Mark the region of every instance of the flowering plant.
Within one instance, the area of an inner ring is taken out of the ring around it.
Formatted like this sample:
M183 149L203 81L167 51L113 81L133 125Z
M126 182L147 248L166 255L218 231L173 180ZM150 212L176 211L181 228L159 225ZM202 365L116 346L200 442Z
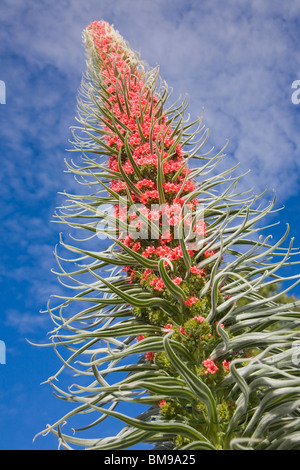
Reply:
M74 296L60 296L58 305L47 307L55 326L51 344L63 363L61 369L48 380L59 397L75 405L73 409L46 429L59 437L61 445L68 450L71 446L98 449L125 449L140 443L153 444L157 448L180 449L273 449L300 448L299 394L299 375L294 346L299 328L298 302L280 304L278 292L267 298L260 294L261 289L282 281L294 281L282 293L288 292L299 280L299 275L282 277L281 271L296 253L290 241L288 248L281 247L289 231L273 246L267 238L257 235L262 229L260 222L274 207L275 200L262 210L257 203L260 198L236 191L239 178L232 167L218 174L215 170L224 156L223 149L215 156L199 153L207 140L208 132L200 119L192 123L183 119L187 103L169 105L168 86L160 80L156 69L152 70L137 56L114 28L105 22L94 22L85 29L84 36L87 52L87 73L83 80L78 103L78 127L73 129L74 149L81 152L81 164L67 162L67 168L88 191L76 195L66 194L69 201L56 215L58 221L90 236L70 245L61 240L62 247L76 256L70 260L56 253L61 281L69 279L68 287L76 292ZM83 419L81 430L99 429L100 436L82 438L62 432L62 424L72 418ZM63 391L54 380L64 369L70 369L83 381ZM102 424L108 416L116 419L125 425L115 436L103 437ZM109 239L109 246L101 250L103 239ZM75 266L67 270L65 262ZM69 355L63 358L61 348Z

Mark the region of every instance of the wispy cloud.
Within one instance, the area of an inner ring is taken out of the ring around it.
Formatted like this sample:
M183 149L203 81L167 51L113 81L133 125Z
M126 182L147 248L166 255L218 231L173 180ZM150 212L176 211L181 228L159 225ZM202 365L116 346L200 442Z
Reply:
M37 329L44 329L49 326L49 317L45 314L34 314L31 312L21 312L15 309L9 309L6 313L5 325L9 327L14 328L22 335L25 335L29 333L33 333L37 331Z
M51 0L2 0L0 8L0 79L6 82L6 105L0 105L1 172L0 229L1 234L0 257L1 304L0 339L6 341L8 364L5 371L9 380L1 382L1 422L5 427L0 446L31 447L31 434L41 429L35 425L41 419L41 409L36 403L44 403L45 398L32 384L44 381L47 362L40 361L40 350L36 353L24 342L24 337L43 342L46 334L53 326L47 314L40 314L51 294L63 294L63 288L50 271L56 264L53 249L62 227L49 223L59 199L56 192L65 190L71 192L79 186L64 170L65 149L69 147L69 126L75 124L76 95L85 66L85 54L82 42L82 31L91 21L104 19L113 25L150 66L159 65L161 77L174 89L172 100L187 93L190 97L189 111L192 121L204 111L204 121L211 131L207 149L214 145L217 152L228 140L226 167L241 161L240 172L251 169L243 184L247 188L255 186L255 192L261 192L267 186L277 190L280 203L293 201L289 216L296 220L299 213L298 204L300 173L300 135L299 131L300 107L291 103L291 83L300 77L300 4L298 0L290 0L284 3L272 0L215 1L201 0L113 0L65 0L58 2ZM46 376L53 373L51 355ZM52 415L57 417L57 403Z
M74 124L76 109L75 96L86 64L81 34L85 26L94 19L104 19L113 24L130 44L152 66L159 65L162 78L174 89L174 100L180 95L189 94L191 120L201 114L203 107L205 124L210 128L209 148L214 145L217 152L229 138L227 167L240 160L242 171L252 169L244 184L260 193L267 186L277 190L280 201L284 202L299 191L300 159L299 108L291 103L291 82L300 77L300 59L298 54L300 10L299 2L292 0L284 7L277 2L266 1L222 2L206 2L173 0L136 2L132 0L117 0L113 4L99 0L53 2L48 0L25 3L19 0L3 0L2 5L0 40L2 51L0 61L2 74L7 86L7 105L0 107L2 152L1 163L1 177L2 197L1 210L3 239L1 273L21 283L30 280L32 292L43 298L54 281L47 263L56 231L49 223L57 202L57 191L70 190L77 184L64 171L65 148L69 147L69 126ZM47 272L40 281L45 264Z
M103 18L111 22L150 65L160 64L161 75L174 89L174 98L187 91L191 98L190 113L195 116L205 109L205 121L211 130L211 142L219 147L229 138L228 152L245 167L251 168L252 178L259 191L266 186L276 187L283 200L298 191L300 138L299 133L299 112L291 102L291 84L300 72L300 59L296 52L299 39L299 23L300 11L298 2L293 0L283 7L276 2L267 1L262 4L258 2L206 2L156 1L134 2L130 0L115 2L114 6L93 0L84 3L78 0L68 1L53 6L53 2L46 0L40 4L34 1L28 8L21 2L6 2L6 24L16 22L23 25L13 30L13 35L7 27L1 30L0 39L21 56L31 70L36 72L36 81L32 85L32 79L21 85L27 100L31 88L29 104L36 110L33 127L29 121L26 128L32 141L46 146L58 137L53 132L54 125L60 133L56 142L61 144L66 127L56 123L63 115L71 121L73 115L64 107L65 93L70 86L77 90L81 73L84 69L84 53L81 37L82 30L91 20ZM21 130L28 114L24 112L16 130L17 134ZM55 74L59 80L60 88L55 85ZM45 166L48 156L43 155L42 160ZM72 98L69 93L67 97L69 106ZM52 78L49 68L53 68Z

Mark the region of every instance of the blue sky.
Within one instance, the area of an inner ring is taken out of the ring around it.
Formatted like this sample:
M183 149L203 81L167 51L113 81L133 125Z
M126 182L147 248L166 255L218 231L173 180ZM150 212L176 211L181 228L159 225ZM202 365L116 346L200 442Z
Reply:
M273 230L275 240L285 229L288 222L299 246L300 144L300 106L291 102L293 80L300 80L300 3L296 0L285 2L266 0L215 1L181 0L62 0L58 2L47 0L2 0L0 8L0 79L6 83L6 104L0 104L1 180L1 223L0 268L2 303L0 318L0 339L6 343L7 364L0 364L0 449L57 449L56 439L51 436L39 438L33 443L33 436L68 409L64 403L54 398L49 386L40 384L56 371L59 364L52 350L32 347L24 339L42 343L52 326L47 316L38 312L44 308L50 295L62 291L50 269L56 267L53 252L60 228L50 223L55 207L61 202L57 192L76 190L76 182L64 172L70 135L69 127L75 124L76 95L85 66L85 54L82 44L82 31L91 21L104 19L113 25L150 66L159 65L162 78L172 87L174 100L180 95L189 94L191 119L199 116L204 108L204 121L210 130L210 143L218 151L229 138L226 165L241 161L240 171L252 170L243 184L248 188L254 186L257 194L266 188L276 189L279 206L286 206L280 213L281 225ZM299 289L293 293L300 295Z

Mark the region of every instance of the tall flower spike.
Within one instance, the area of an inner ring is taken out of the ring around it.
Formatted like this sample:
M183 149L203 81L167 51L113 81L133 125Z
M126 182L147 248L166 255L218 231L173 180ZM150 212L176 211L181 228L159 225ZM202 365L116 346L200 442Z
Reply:
M200 120L190 123L183 119L187 103L170 105L167 85L160 80L156 69L152 70L134 53L116 30L105 22L93 22L83 31L87 53L87 70L78 100L78 126L73 129L74 149L81 154L79 163L67 162L67 168L86 189L78 195L67 194L69 201L56 215L56 220L89 236L68 244L61 240L62 249L76 256L70 259L56 252L59 269L58 276L76 295L57 296L58 303L47 308L55 325L51 343L62 362L62 368L48 380L59 397L74 405L65 415L45 429L58 436L62 448L123 449L143 443L175 449L271 449L300 448L299 377L294 345L299 331L299 301L279 303L281 293L274 291L268 299L261 294L261 289L285 281L292 281L282 292L287 293L299 280L299 275L283 277L282 270L298 252L293 249L291 240L287 249L282 247L289 231L273 246L267 238L257 238L257 231L263 231L261 220L274 208L274 201L262 210L258 205L258 198L235 190L240 177L233 174L233 168L216 175L216 166L223 157L222 151L214 156L198 154L208 137ZM78 383L63 391L54 379L67 369L75 373ZM71 420L77 420L78 433L94 428L97 438L70 436L66 428ZM124 428L113 436L105 437L107 429L103 423L108 416L124 423Z

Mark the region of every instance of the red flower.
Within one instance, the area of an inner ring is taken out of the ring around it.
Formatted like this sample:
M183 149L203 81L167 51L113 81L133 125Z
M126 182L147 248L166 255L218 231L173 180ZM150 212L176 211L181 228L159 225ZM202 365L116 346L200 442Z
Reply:
M195 190L195 186L191 181L187 181L184 186L183 190L185 191L183 192L193 192Z
M150 198L151 199L154 201L154 200L158 200L159 197L158 192L158 191L154 189L155 190L151 190L147 191L141 195L139 199L142 204L147 204Z
M153 361L154 353L152 352L148 352L145 354L145 358L150 361Z
M181 146L179 145L177 145L176 148L176 152L179 157L181 157L183 155L183 151Z
M142 257L153 259L166 258L174 263L174 267L179 266L179 270L174 272L173 284L180 285L184 282L182 276L183 255L180 243L175 244L175 231L182 218L181 209L186 205L193 214L199 201L196 199L186 202L188 194L194 192L195 186L180 144L175 145L174 133L167 115L161 112L161 103L157 104L159 100L143 80L140 70L129 60L126 43L119 39L110 25L104 22L94 22L88 28L100 59L99 77L105 89L107 99L103 100L102 105L107 107L103 124L106 132L104 139L114 155L109 157L108 168L117 173L120 179L113 179L110 186L113 191L123 194L129 189L133 201L141 203L145 210L140 212L148 219L156 221L161 231L160 237L144 249L144 241L141 245L141 239L133 240L129 234L124 238L123 243L137 252L143 251ZM155 291L162 292L165 287L163 280L159 277L154 277L152 269L145 269L141 272L129 267L125 269L130 282L138 278L142 282L148 281ZM157 170L160 154L162 162L162 170L164 175L163 188L167 200L162 209L153 211L149 209L151 204L160 202L157 186ZM128 214L116 208L115 215L118 220L127 223L129 219L137 229L143 222L139 221L137 214ZM122 168L139 192L133 191L122 179L116 154L118 149L122 149ZM131 158L124 158L124 139L126 132L133 159L140 171L140 179L134 169ZM196 234L205 236L207 224L201 220L195 224L193 229ZM191 308L199 299L194 292L189 293L184 305ZM214 373L219 368L211 361L204 364L207 373ZM192 265L191 273L200 276L205 276L205 270ZM144 357L151 362L154 356L154 352L147 352ZM189 245L188 254L193 257L197 248L191 249L194 245ZM213 256L216 252L207 250L204 254L205 257ZM204 322L204 317L200 315L193 317L200 323ZM164 327L165 333L174 327L169 323ZM184 327L179 327L179 333L187 335ZM185 219L185 226L191 226L192 220ZM144 335L139 335L138 340L144 339ZM164 226L164 217L169 226ZM164 261L167 270L171 267ZM178 172L180 173L175 180L174 175ZM164 399L160 403L165 404Z
M201 323L205 320L205 318L199 315L200 316L194 316L193 319L194 319Z
M134 251L138 251L141 247L141 243L140 242L136 242L132 247L132 248Z
M206 368L205 375L212 374L214 374L219 370L217 366L214 362L213 360L208 359L203 361L203 364Z
M181 184L175 183L165 183L164 182L163 187L166 192L175 192L177 194L179 191L181 187Z
M132 243L132 239L130 235L127 235L123 242L125 246L126 245L128 247L130 247Z
M187 306L191 306L193 305L199 300L198 297L190 297L185 301L185 305Z
M201 276L205 276L205 271L206 270L202 269L197 268L199 267L193 266L190 268L190 272L194 274L200 275Z
M213 250L209 251L205 251L204 254L204 255L206 258L212 256L216 254L217 253Z
M115 183L115 181L111 183L111 189L116 192L119 192L126 189L126 187L124 183L120 181L116 181Z
M135 269L132 269L129 280L130 284L131 282L132 284L133 280L135 273Z
M136 187L139 189L141 189L145 187L150 188L152 188L151 189L155 187L155 183L152 180L148 179L142 179L136 183Z
M138 133L136 134L135 134L130 138L129 143L134 146L142 144L141 143L141 139Z
M164 328L164 332L167 332L173 328L173 325L169 323L167 324L166 324Z
M162 291L165 286L163 280L160 278L154 278L152 279L154 280L150 281L150 285L154 286L154 289L160 291Z
M126 174L133 174L134 172L134 170L130 162L128 160L123 166L123 170L124 170Z
M147 279L150 274L151 276L152 271L150 270L152 269L146 268L144 272L144 278L142 279Z
M150 246L146 248L142 254L143 257L148 258L149 256L150 255L154 253L155 252L155 248L152 246Z

